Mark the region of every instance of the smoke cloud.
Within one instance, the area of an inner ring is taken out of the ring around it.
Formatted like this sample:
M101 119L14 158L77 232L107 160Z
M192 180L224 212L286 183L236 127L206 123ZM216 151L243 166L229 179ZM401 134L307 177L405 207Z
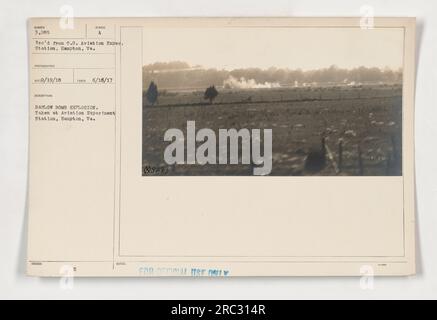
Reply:
M258 83L253 79L246 79L242 77L238 79L230 75L228 78L223 81L223 87L229 89L248 89L269 88L277 88L281 85L277 82L270 82Z

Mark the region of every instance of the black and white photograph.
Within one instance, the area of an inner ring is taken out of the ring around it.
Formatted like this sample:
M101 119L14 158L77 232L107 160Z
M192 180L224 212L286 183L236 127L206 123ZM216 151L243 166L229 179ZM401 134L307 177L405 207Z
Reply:
M400 28L367 28L358 26L307 28L294 27L270 28L162 28L144 32L142 79L143 96L142 176L166 176L229 176L273 175L277 176L402 176L402 105L404 30Z

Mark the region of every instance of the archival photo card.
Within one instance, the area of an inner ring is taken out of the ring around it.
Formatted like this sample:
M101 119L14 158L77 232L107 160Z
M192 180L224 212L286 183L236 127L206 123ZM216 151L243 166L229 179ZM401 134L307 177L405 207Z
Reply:
M402 276L415 274L414 132L415 18L267 18L230 18L75 18L71 20L52 18L33 18L29 20L29 172L27 273L33 276L81 276L176 277L283 276Z

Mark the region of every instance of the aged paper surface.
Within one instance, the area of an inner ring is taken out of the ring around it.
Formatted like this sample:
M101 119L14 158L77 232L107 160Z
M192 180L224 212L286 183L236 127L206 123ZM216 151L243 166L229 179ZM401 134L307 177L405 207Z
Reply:
M80 18L70 20L51 18L29 19L30 99L30 142L28 274L38 276L61 276L67 272L77 276L297 276L410 275L415 273L414 214L414 150L413 139L415 18L375 18L372 25L364 25L360 18Z

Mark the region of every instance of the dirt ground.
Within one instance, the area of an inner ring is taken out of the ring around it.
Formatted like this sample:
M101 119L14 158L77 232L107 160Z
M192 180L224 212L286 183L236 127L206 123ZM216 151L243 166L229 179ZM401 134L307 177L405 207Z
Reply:
M187 121L194 120L196 124L196 129L209 128L217 132L219 128L272 129L273 135L272 158L272 171L270 175L283 176L309 175L304 169L304 161L310 149L321 148L321 136L327 136L327 164L325 168L310 175L333 176L341 175L352 176L360 175L371 176L402 175L402 87L389 85L348 88L341 87L323 88L291 88L244 90L219 90L219 95L212 105L205 102L202 91L167 93L159 96L159 103L152 106L148 105L147 101L143 101L143 175L252 175L253 165L167 165L163 158L165 148L170 143L163 140L165 131L170 128L180 128L185 134Z

